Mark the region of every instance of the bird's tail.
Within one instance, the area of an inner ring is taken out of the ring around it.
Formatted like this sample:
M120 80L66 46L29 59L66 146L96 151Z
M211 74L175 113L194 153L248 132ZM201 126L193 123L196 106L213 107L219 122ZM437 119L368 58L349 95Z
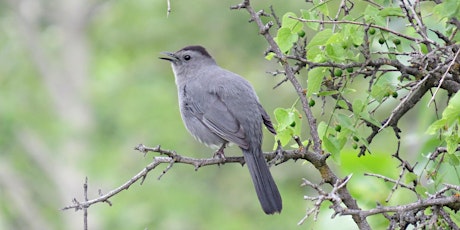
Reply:
M272 176L270 172L266 161L264 157L260 148L252 149L247 150L243 149L243 154L247 165L250 172L257 195L262 208L266 214L280 213L282 209L282 200L280 194Z

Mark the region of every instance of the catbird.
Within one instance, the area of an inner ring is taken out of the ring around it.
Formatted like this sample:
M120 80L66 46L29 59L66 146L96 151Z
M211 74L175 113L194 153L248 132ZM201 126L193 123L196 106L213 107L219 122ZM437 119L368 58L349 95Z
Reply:
M271 174L261 149L262 135L262 122L272 134L276 134L268 114L261 105L253 88L247 80L234 73L219 67L203 46L188 46L176 52L162 52L168 57L159 57L170 62L174 73L178 92L179 105L182 119L187 129L198 140L210 147L220 147L216 154L224 158L223 151L229 142L235 143L241 148L246 163L250 172L256 192L263 210L267 214L281 213L282 207L282 202L280 194Z

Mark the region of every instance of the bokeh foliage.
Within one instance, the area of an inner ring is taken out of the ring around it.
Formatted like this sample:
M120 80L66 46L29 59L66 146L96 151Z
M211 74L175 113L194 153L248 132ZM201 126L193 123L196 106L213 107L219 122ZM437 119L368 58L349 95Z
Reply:
M72 48L64 45L59 20L67 15L55 14L57 1L0 1L0 229L82 229L82 212L62 211L58 210L70 203L72 198L82 199L82 184L88 176L90 198L98 196L98 190L104 193L123 183L149 163L152 158L132 150L136 144L157 145L194 157L209 157L212 152L189 136L182 124L178 111L174 79L169 65L156 58L161 51L173 51L190 44L205 45L220 65L244 76L253 83L263 105L275 120L275 108L290 108L296 101L295 93L286 85L271 89L281 80L264 72L276 70L275 61L267 61L263 57L266 46L255 27L244 12L229 10L229 6L238 2L225 2L208 0L188 2L172 1L172 13L166 17L166 1L138 0L84 1L92 10L83 17L88 20L79 31L88 50L84 63L72 63L66 71L87 69L83 87L75 94L60 90L63 99L69 95L78 96L88 119L81 123L63 116L63 109L72 111L77 105L70 103L63 107L56 106L56 94L50 93L50 88L30 48L30 39L37 41L41 48L47 52L50 65L41 68L50 70L63 68L60 53L72 52ZM292 229L303 216L308 204L301 198L312 191L299 187L302 177L319 182L319 175L302 162L288 162L271 169L284 201L283 214L268 217L261 212L246 169L236 165L203 168L195 172L192 167L176 165L161 180L157 180L160 170L151 173L142 186L136 185L112 199L113 205L100 204L89 210L90 229ZM377 201L383 201L392 187L382 182L361 176L363 172L373 172L396 177L395 162L387 157L396 148L392 135L383 133L372 146L373 154L364 158L356 158L356 152L351 145L344 145L336 169L341 175L356 174L350 184L352 193L362 203L371 206ZM425 127L436 119L436 112L417 107L400 122L408 131L402 134L406 142L402 148L412 160L423 160L422 152L427 152L439 143L433 138L427 137L419 127ZM355 229L350 218L331 218L325 206L318 222L309 221L307 228L321 229L340 224L343 228ZM301 1L279 1L271 3L279 17L294 9L304 9L311 6ZM36 24L38 33L31 36L24 30L21 11L30 11L40 19ZM266 132L264 149L271 149L275 139ZM447 182L457 178L444 168L442 174ZM400 193L392 202L410 202L409 198ZM74 83L66 81L67 75L61 74L62 88ZM314 114L321 117L321 103L318 99ZM305 138L308 128L304 123L299 131ZM375 219L376 228L386 225L381 219ZM255 2L256 6L269 10L264 2ZM234 146L227 154L241 154ZM314 30L307 30L305 36L314 37ZM358 34L350 45L360 42ZM363 87L362 83L354 82L352 87ZM365 8L366 3L357 3L356 7ZM307 82L309 77L305 72L303 82ZM295 13L310 15L304 11Z

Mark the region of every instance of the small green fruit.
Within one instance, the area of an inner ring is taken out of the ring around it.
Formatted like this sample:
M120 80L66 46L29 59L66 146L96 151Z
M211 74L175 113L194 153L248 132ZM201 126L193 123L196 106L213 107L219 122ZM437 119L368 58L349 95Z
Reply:
M334 76L338 76L336 77L342 76L343 72L341 69L335 69L334 72Z
M357 142L359 141L359 138L357 136L353 136L353 140Z
M341 130L341 125L336 125L335 127L335 131L340 132Z
M398 92L394 91L393 93L392 91L392 96L393 98L397 98L398 96Z
M400 45L401 43L400 39L393 39L393 43L396 45Z
M346 69L348 73L352 73L353 71L353 67L350 67L346 68Z
M357 143L353 143L352 145L353 149L357 149L358 147Z
M310 98L309 105L311 107L313 107L315 104L316 103L315 100L311 99Z
M369 31L368 31L370 35L374 35L376 32L375 28L370 28Z
M302 30L297 33L298 35L299 36L303 38L305 35L305 31Z
M296 126L296 122L294 120L290 125L290 127L295 127Z
M381 38L380 37L378 41L379 43L380 44L384 44L386 41L386 39L382 37Z

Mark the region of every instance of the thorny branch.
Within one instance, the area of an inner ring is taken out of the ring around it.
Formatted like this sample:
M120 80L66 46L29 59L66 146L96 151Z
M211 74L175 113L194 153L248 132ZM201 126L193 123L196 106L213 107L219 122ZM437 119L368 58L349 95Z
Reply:
M314 201L314 206L307 211L305 217L297 224L301 224L310 216L313 214L315 221L322 205L326 200L333 204L329 207L334 210L333 218L337 215L345 216L348 215L359 215L364 218L378 214L383 214L390 222L390 229L394 229L398 226L402 227L411 224L415 226L427 224L426 218L433 218L438 215L442 215L445 221L451 229L458 229L450 217L442 207L447 207L456 213L460 208L460 186L448 184L444 184L444 188L432 195L430 195L425 199L418 199L415 202L403 205L391 206L383 206L377 203L375 208L367 210L355 210L342 207L342 201L341 197L337 192L340 188L345 187L351 177L351 175L334 184L330 192L326 191L316 184L304 179L302 185L310 187L317 191L319 195L314 197L306 196L303 198L306 200ZM394 183L400 183L395 180L380 175L372 174L367 174ZM415 192L415 188L408 186L402 186L411 190ZM426 214L427 209L431 210L432 214Z
M84 191L85 201L79 201L76 199L73 200L73 204L62 208L62 210L74 209L75 211L82 210L86 210L91 206L97 203L106 203L111 205L109 199L119 193L130 188L130 186L139 181L141 185L142 185L148 174L148 173L162 164L166 164L168 165L157 178L159 179L169 171L175 163L193 165L196 171L201 167L213 165L218 165L230 163L237 163L244 165L245 161L243 156L227 156L224 158L204 158L200 159L183 156L171 150L167 150L163 149L159 146L153 147L154 148L148 147L140 143L135 149L145 154L149 152L155 152L166 156L155 156L152 162L130 179L117 188L105 194L100 193L100 197L89 200L87 196L87 182L85 182ZM295 150L282 150L282 154L279 154L278 150L273 152L263 153L267 161L277 160L276 165L287 161L291 159L293 160L304 159L308 151L308 147Z

